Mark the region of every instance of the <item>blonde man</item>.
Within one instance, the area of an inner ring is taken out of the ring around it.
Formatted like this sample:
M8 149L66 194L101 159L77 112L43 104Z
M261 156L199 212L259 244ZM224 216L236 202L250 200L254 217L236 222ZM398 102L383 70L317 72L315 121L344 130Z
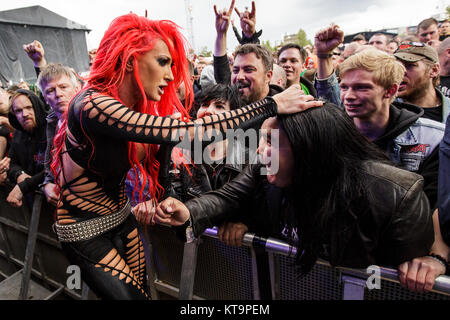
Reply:
M449 247L443 242L439 227L438 211L434 211L436 205L439 162L439 145L444 133L444 125L439 122L423 118L424 111L421 107L394 100L404 80L405 68L395 57L383 52L371 49L365 50L350 57L341 64L339 70L340 84L332 67L331 53L343 40L343 32L335 24L316 33L315 42L319 59L315 86L319 96L323 97L343 108L352 119L359 131L385 151L396 166L422 175L424 179L424 190L427 195L434 213L433 220L435 231L435 242L430 250L430 256L418 258L399 266L399 277L401 284L412 290L421 292L431 290L435 277L446 272L446 266L434 256L441 256L443 260L447 260L450 252Z
M52 111L46 118L47 124L47 128L46 132L48 144L45 154L45 178L41 187L49 203L56 206L59 197L50 168L51 157L50 152L53 145L53 140L54 136L62 122L64 114L68 108L70 102L77 92L80 90L81 86L73 70L60 64L48 64L41 69L37 82L39 88L46 103L51 107Z
M59 196L55 187L53 176L50 169L50 151L53 144L53 139L56 131L61 124L63 115L68 108L70 102L75 95L81 88L81 84L73 69L59 64L51 63L47 63L45 56L45 51L43 46L39 41L35 40L32 42L23 46L23 49L32 61L38 76L37 85L41 92L41 97L52 110L46 119L47 123L46 133L47 137L47 148L45 152L45 177L44 181L40 186L45 195L48 202L56 207Z

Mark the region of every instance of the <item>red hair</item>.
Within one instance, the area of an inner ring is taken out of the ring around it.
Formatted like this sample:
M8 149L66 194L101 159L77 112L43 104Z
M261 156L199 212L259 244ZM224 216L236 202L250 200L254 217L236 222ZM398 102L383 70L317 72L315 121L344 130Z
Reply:
M180 112L185 119L189 119L189 112L193 98L193 92L190 82L190 76L188 71L187 52L187 42L181 33L179 26L169 20L150 20L131 13L114 19L105 33L99 47L88 78L88 83L84 90L93 89L101 94L106 94L120 101L118 90L119 86L123 83L128 61L132 60L134 68L134 76L139 89L140 98L138 104L134 107L134 111L161 116L167 116L172 114L176 111ZM145 93L139 76L137 60L140 56L153 49L157 41L162 39L168 47L173 61L172 70L174 81L169 82L159 102L148 100ZM143 175L143 183L139 183L139 176L135 174L135 190L140 184L139 195L141 199L145 184L149 182L149 192L152 198L159 197L162 189L157 180L159 169L159 164L155 157L159 145L150 145L147 150L143 167L137 157L137 144L130 141L128 156L132 168L138 167ZM60 162L59 155L62 149L67 126L67 111L64 122L54 141L54 154L52 166L52 170L56 177ZM184 106L180 103L176 92L182 81L186 88L186 101Z

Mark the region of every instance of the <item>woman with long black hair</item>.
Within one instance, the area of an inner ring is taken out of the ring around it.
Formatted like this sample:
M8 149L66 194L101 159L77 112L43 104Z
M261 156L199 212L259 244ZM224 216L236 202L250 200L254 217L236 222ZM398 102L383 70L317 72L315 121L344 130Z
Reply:
M243 204L252 199L256 209L268 219L267 223L274 226L271 236L280 237L280 232L298 247L297 261L303 275L312 268L318 257L328 260L332 265L361 268L376 264L397 267L404 262L427 254L433 242L433 225L427 198L422 189L423 180L421 176L391 166L386 157L377 147L360 134L346 114L334 105L326 104L321 108L314 108L301 113L266 120L261 128L268 133L262 135L258 150L264 164L249 166L238 177L218 191L214 191L183 204L175 199L167 199L157 208L154 222L191 227L195 236L201 235L205 228L220 224L223 220L237 212L244 216ZM267 176L261 175L261 169L265 169Z

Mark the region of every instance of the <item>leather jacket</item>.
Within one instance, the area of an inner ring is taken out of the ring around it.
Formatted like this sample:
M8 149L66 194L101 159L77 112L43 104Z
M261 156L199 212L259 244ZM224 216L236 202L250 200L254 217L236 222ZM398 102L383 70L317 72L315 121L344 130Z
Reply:
M434 239L432 218L427 198L422 190L423 184L423 178L419 175L387 165L371 161L365 163L366 178L371 191L371 204L368 210L357 215L345 214L339 219L334 219L325 238L329 242L323 245L328 247L328 254L324 258L329 261L331 265L359 268L375 265L391 266L396 267L400 264L411 259L428 254ZM280 212L274 212L281 208L280 202L283 199L275 194L282 194L274 189L260 173L261 165L250 165L235 179L219 190L208 193L198 198L185 202L191 216L190 222L195 236L199 236L205 229L219 224L225 219L238 213L242 215L248 214L248 210L242 210L248 202L252 203L252 210L265 210L270 215L260 214L265 217L266 225L279 226Z

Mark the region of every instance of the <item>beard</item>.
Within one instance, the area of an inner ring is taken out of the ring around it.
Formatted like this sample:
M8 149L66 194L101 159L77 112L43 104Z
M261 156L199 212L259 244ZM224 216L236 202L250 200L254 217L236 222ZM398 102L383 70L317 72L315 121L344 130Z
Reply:
M265 98L265 96L263 96L263 90L257 90L257 88L252 88L251 91L249 86L246 94L242 93L240 93L240 97L244 104L245 103L247 105L251 104Z
M402 92L399 92L398 96L406 101L415 101L420 98L428 94L429 87L433 87L431 82L427 79L425 79L421 78L418 82L414 83L413 86Z

